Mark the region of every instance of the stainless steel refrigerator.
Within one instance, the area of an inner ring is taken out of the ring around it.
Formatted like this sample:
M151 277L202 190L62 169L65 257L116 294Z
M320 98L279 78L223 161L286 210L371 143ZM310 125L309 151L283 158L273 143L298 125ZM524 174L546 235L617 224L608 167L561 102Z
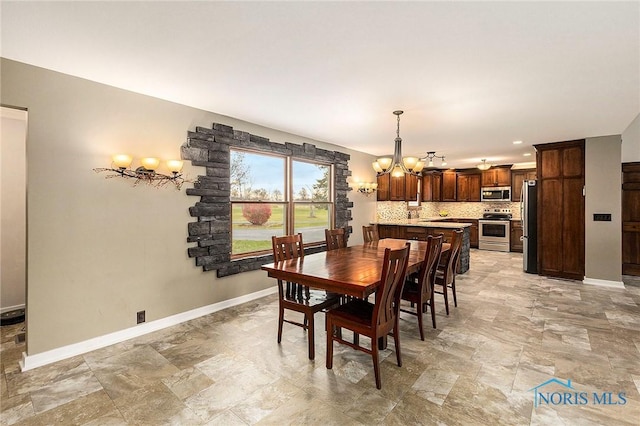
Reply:
M523 268L526 273L537 273L537 180L524 180L521 197L521 217L523 228Z

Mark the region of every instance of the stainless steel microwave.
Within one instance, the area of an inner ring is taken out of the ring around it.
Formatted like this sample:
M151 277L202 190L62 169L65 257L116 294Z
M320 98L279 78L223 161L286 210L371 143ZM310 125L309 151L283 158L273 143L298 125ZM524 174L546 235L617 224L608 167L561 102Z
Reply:
M504 202L511 201L511 187L483 187L481 191L481 201L500 202Z

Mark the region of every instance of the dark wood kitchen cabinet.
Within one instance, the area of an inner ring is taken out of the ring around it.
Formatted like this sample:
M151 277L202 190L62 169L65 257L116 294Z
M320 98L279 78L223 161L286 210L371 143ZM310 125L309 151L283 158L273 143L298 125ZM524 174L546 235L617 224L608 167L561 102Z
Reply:
M536 180L536 169L519 169L517 170L512 170L511 173L511 200L515 202L520 202L521 198L523 182L526 180Z
M519 220L511 220L510 225L510 252L518 252L523 253L523 243L522 239L523 233L522 221L518 219Z
M395 177L390 175L390 198L389 196L390 201L406 201L405 194L405 180L404 176L400 177Z
M538 203L538 270L540 275L579 280L584 280L585 264L585 204L584 195L585 171L585 140L534 145L537 152Z
M377 198L377 201L390 201L390 174L384 174L377 176L377 183L378 185L376 194Z
M640 162L622 163L622 272L623 274L628 275L640 276Z
M406 227L402 226L394 225L378 225L378 231L380 239L388 238L401 239L405 239L406 235Z
M457 201L481 201L481 173L458 173L457 178L457 193L456 195Z
M489 169L482 172L482 187L492 187L511 186L511 171L510 166L494 166Z
M405 174L405 193L404 200L409 201L416 201L418 197L418 181L419 177L415 175Z
M454 218L452 219L448 219L447 221L453 222L468 223L472 225L469 227L470 233L470 248L478 248L479 244L479 219L468 219Z
M422 197L422 201L428 202L431 201L442 201L441 195L442 181L442 173L438 171L432 171L430 172L426 172L422 177L421 193Z
M377 191L377 201L414 201L417 199L418 185L418 177L413 175L406 174L401 177L394 177L389 174L385 174L377 177L378 188Z
M449 170L442 173L442 184L441 201L457 201L456 193L457 187L457 173L454 171L449 171Z

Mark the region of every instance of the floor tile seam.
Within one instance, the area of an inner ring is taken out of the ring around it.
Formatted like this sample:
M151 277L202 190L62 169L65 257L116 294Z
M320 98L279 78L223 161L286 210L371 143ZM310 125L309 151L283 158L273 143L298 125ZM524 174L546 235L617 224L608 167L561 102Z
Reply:
M31 396L31 392L28 392L28 402L23 403L25 404L20 404L10 408L9 409L19 406L29 405L31 408L30 412L32 413L30 416L26 417L20 419L19 422L24 420L33 418L40 414L36 413L34 408L33 401ZM1 414L0 412L0 416L1 418ZM4 409L3 412L5 411Z

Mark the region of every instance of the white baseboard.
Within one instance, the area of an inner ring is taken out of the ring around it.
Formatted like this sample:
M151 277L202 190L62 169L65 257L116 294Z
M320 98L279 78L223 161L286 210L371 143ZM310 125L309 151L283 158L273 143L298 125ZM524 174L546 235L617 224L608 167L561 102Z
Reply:
M2 314L6 312L9 312L14 310L23 309L25 308L25 304L22 304L18 305L1 308L0 309L0 314Z
M26 371L108 346L172 326L234 306L267 296L278 291L276 286L270 288L188 311L150 322L140 324L130 328L111 333L84 341L54 349L33 355L28 355L23 352L20 366L22 371Z
M583 281L581 282L584 284L592 285L604 287L615 288L625 289L624 283L621 281L613 281L590 278L585 277Z

